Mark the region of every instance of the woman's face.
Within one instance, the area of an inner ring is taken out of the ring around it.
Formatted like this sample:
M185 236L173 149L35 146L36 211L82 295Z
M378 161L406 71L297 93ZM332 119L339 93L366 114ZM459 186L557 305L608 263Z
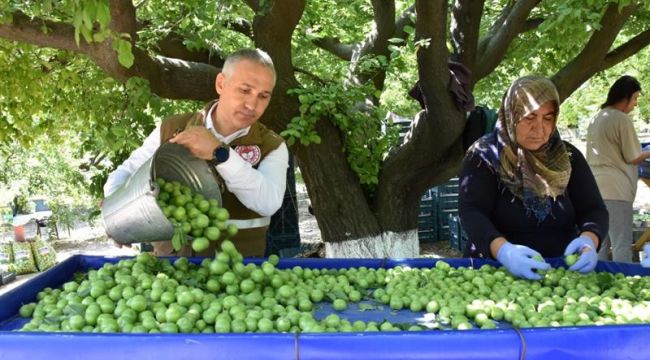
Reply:
M555 128L556 118L556 111L553 101L548 101L542 105L539 109L525 115L516 125L516 138L518 145L527 150L533 151L537 150L547 143Z

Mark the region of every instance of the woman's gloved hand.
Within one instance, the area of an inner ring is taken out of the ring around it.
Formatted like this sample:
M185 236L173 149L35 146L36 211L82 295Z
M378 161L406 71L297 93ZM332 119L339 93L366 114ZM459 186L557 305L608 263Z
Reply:
M643 248L645 255L644 259L641 261L641 265L644 267L649 268L650 266L650 243L646 243Z
M568 270L584 273L592 272L598 261L598 257L593 240L585 235L581 235L570 242L564 253L565 256L576 253L579 253L579 258Z
M528 247L521 245L514 245L506 241L497 252L497 260L514 276L531 280L538 280L543 279L541 275L536 273L534 270L546 270L550 269L550 265L548 263L539 261L532 258L536 256L542 256L538 252Z

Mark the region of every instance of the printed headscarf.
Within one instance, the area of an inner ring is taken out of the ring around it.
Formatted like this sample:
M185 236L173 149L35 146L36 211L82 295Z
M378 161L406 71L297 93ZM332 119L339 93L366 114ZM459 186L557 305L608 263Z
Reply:
M526 76L515 81L503 97L494 134L483 138L475 145L498 175L500 182L522 201L526 209L532 213L540 223L550 214L553 200L558 196L564 194L571 174L571 167L569 155L556 127L546 143L540 149L533 151L526 150L518 144L516 137L516 127L518 122L528 114L537 110L549 100L555 103L556 120L559 113L559 96L554 85L549 79L539 76Z

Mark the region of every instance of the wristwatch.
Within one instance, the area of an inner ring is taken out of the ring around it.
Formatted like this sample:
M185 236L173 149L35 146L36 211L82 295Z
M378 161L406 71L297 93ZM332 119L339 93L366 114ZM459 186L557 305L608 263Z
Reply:
M213 152L213 157L212 162L216 165L220 164L228 160L229 158L229 148L223 145L219 145Z

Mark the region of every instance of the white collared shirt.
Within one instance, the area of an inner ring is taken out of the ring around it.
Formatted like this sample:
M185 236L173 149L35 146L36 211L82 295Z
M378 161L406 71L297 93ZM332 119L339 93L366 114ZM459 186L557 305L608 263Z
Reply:
M256 169L231 148L228 160L216 166L216 170L224 180L226 186L240 201L245 206L263 216L271 216L281 207L286 187L286 180L288 164L288 150L284 142L278 148L268 153L266 157L261 161ZM108 196L116 190L139 168L152 157L160 145L160 125L145 139L142 145L131 154L127 160L116 168L109 176L104 186L104 195ZM224 136L218 133L210 120L212 111L216 108L216 103L208 112L204 124L218 140L225 144L229 144L236 139L248 134L250 127L242 129L228 136Z

